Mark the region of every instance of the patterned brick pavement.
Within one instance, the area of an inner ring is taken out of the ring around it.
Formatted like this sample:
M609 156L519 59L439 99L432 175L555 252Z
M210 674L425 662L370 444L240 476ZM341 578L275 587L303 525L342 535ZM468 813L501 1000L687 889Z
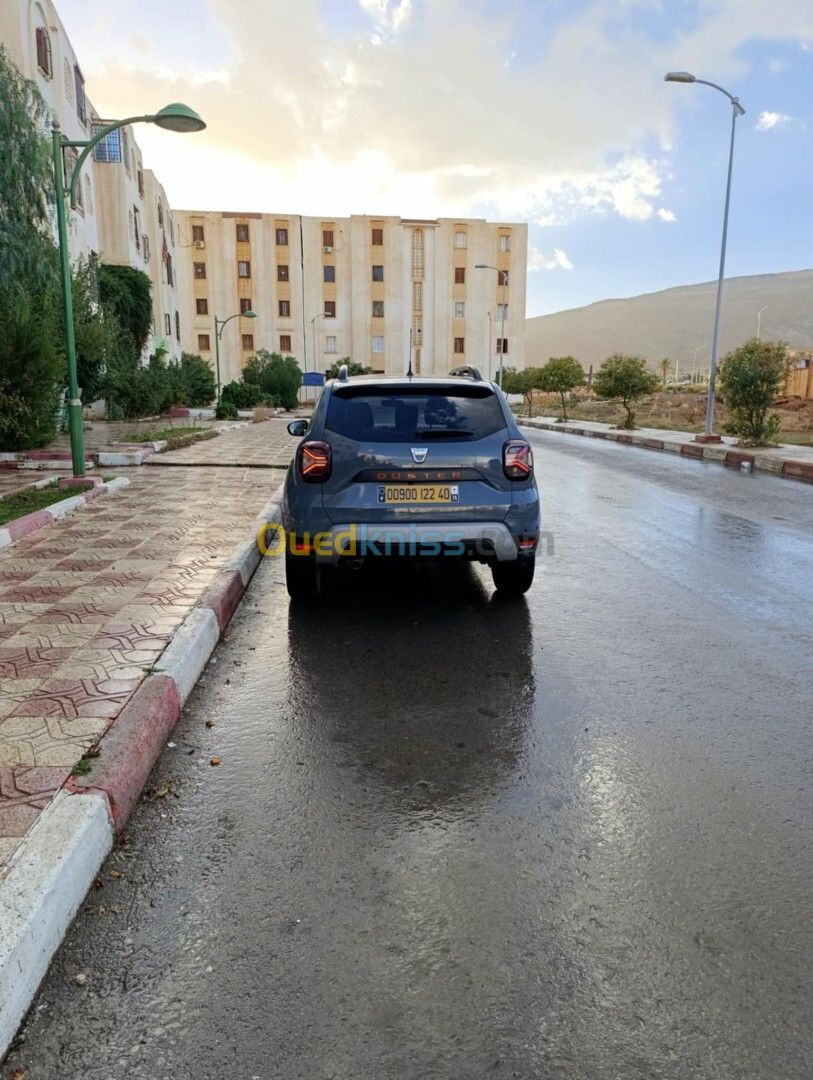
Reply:
M237 429L226 429L215 439L200 442L179 450L158 454L148 460L150 466L191 465L204 467L209 465L286 468L292 457L298 441L287 432L287 425L292 418L271 419Z
M247 536L255 518L279 484L280 474L268 468L132 469L130 484L0 551L0 871L23 836L69 775L72 767L116 717L237 544Z

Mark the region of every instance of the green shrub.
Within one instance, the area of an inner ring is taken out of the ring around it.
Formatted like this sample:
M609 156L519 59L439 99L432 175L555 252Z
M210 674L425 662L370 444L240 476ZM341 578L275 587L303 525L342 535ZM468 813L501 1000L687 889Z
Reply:
M635 429L634 414L630 404L649 394L653 393L659 384L657 376L647 370L645 358L615 354L604 361L593 379L593 388L599 398L614 399L621 400L627 415L620 428Z
M217 405L215 413L216 419L220 420L231 419L238 419L238 411L236 406L230 402L224 402L222 401Z
M8 312L0 323L0 448L6 451L21 451L45 446L55 437L58 423L58 383L62 374L61 358L54 344L52 327L35 317Z
M221 394L221 403L233 404L238 409L249 409L264 403L265 397L261 387L257 384L234 381L223 387Z
M250 358L243 370L243 383L256 385L261 388L266 404L276 407L282 407L289 410L295 408L298 403L298 395L302 382L302 372L293 356L284 356L260 348L255 355Z
M728 418L723 428L727 433L738 436L752 445L761 446L776 440L781 420L777 415L767 416L768 409L783 386L788 368L787 345L783 342L765 342L752 338L739 348L724 356L719 369L718 386L726 406Z
M183 352L179 365L174 365L174 375L178 392L178 404L190 407L208 407L216 396L216 382L215 375L209 363L197 354L190 354Z

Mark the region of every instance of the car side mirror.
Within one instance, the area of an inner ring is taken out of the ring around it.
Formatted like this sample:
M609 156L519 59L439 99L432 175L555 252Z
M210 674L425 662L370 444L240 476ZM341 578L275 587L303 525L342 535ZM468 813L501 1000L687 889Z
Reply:
M291 422L287 425L287 430L292 436L301 437L306 434L308 426L308 421L305 419L299 419Z

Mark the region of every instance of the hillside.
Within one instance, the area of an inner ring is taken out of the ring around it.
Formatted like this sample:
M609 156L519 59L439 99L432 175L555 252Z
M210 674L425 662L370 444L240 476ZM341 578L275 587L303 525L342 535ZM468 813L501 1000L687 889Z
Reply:
M597 365L615 351L647 356L653 366L664 356L679 362L681 372L691 368L696 353L698 369L708 368L714 317L716 282L707 282L624 299L611 300L526 320L526 366L539 366L550 357L571 354L585 365ZM720 356L756 334L758 311L769 304L762 316L761 337L786 340L793 348L813 347L813 270L802 271L726 279L724 290L720 335Z

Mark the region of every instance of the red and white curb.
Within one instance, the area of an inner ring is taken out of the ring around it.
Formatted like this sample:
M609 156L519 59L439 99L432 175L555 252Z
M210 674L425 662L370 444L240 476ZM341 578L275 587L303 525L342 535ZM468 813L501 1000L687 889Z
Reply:
M0 878L0 1062L4 1056L64 936L114 842L114 837L127 821L192 689L235 611L262 558L255 539L263 523L280 521L281 486L256 520L252 537L239 546L188 616L157 663L103 737L90 774L69 779L14 852Z
M741 470L744 464L747 470L762 471L780 475L787 478L813 483L813 463L734 449L726 443L706 444L635 434L616 429L596 429L579 427L571 424L528 419L518 419L520 426L566 434L595 438L648 449L675 453L695 459L713 462Z
M106 484L100 484L79 495L72 496L52 504L46 508L13 520L0 528L0 549L76 510L92 500L107 492L115 491L129 484L129 479L125 477L118 477ZM53 481L31 485L42 489Z

